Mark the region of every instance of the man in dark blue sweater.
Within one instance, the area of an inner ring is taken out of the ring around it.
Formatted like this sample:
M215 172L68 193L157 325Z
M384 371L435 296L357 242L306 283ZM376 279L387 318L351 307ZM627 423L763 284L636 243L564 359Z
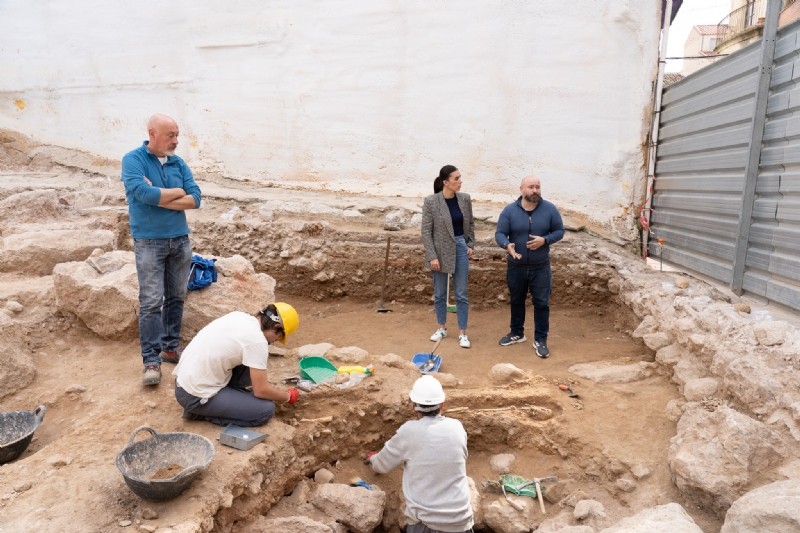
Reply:
M185 210L199 208L202 195L187 164L174 153L178 143L179 128L176 122L166 115L156 114L147 123L149 140L122 158L122 176L129 208L129 221L133 239L139 289L139 335L144 368L142 379L143 385L157 385L161 378L161 361L177 363L182 316L192 255Z
M564 230L562 219L555 205L541 198L541 181L533 175L522 179L520 188L521 196L513 203L506 206L500 214L496 228L495 239L498 245L507 251L507 282L510 294L511 317L509 333L500 339L499 344L505 346L526 341L524 329L527 293L531 293L534 310L534 338L533 347L540 358L550 357L547 342L549 327L549 300L552 288L552 277L549 252L550 246L563 238Z

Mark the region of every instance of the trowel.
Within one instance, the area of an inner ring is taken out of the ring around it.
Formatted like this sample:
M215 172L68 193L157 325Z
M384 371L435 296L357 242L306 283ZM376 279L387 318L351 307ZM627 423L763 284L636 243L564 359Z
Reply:
M570 385L563 384L559 384L558 386L560 390L568 392L570 398L579 398L579 395L573 391L572 386Z

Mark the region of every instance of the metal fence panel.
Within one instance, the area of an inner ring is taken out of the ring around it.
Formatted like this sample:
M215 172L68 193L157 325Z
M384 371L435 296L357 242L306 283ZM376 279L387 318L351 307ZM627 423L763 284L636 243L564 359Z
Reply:
M650 224L649 254L711 277L726 284L731 284L735 266L737 241L751 131L754 117L761 45L756 42L669 87L663 93ZM755 195L744 262L743 291L800 310L800 25L799 21L778 30L759 161ZM664 246L658 247L658 238L663 238Z

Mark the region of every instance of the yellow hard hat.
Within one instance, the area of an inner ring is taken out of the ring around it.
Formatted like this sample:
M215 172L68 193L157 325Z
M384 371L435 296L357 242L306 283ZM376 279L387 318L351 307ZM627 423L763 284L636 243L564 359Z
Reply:
M296 331L299 325L299 316L293 306L283 302L276 302L275 305L282 323L286 337L287 337Z

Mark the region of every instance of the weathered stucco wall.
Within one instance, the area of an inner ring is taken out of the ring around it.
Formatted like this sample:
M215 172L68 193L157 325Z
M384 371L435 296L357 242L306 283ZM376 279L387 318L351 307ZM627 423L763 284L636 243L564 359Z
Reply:
M40 141L81 149L115 159L144 140L146 117L157 111L175 116L182 129L180 152L194 168L262 181L353 192L418 196L428 194L439 167L452 162L463 171L466 191L481 199L506 201L516 197L520 177L532 172L543 177L545 198L623 231L629 230L643 182L643 151L653 80L657 66L659 2L575 0L430 2L381 0L336 2L302 0L215 2L205 0L161 2L6 0L0 4L0 127L20 131Z

